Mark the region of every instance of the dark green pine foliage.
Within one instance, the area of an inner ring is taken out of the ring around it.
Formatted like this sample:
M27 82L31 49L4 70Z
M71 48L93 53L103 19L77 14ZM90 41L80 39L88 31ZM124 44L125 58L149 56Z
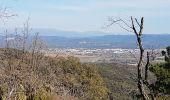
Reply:
M156 64L151 67L150 66L150 71L151 71L156 75L157 79L158 80L154 83L156 84L152 84L153 90L154 90L156 94L161 94L159 93L163 94L170 95L170 46L166 48L166 51L162 51L162 54L165 58L165 63L162 63Z

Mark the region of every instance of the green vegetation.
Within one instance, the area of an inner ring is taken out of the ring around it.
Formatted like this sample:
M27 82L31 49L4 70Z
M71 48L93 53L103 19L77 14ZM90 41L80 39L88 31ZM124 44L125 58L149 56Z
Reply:
M108 93L108 89L106 88L103 80L101 76L99 75L95 65L91 64L81 64L79 61L79 59L72 57L65 58L61 57L60 57L56 59L52 59L51 61L53 64L51 65L59 66L62 70L62 72L64 73L60 74L59 80L61 80L62 84L74 94L78 95L79 96L83 99L87 99L88 100L90 99L95 100L99 100L106 99L107 93Z
M73 100L77 99L82 100L106 100L109 92L104 82L102 77L99 75L98 71L95 66L96 65L90 64L83 64L79 62L79 59L72 57L57 57L51 58L53 57L48 57L39 52L35 53L32 58L32 54L28 52L23 53L22 51L14 49L1 49L0 51L1 57L0 62L0 96L4 99L2 100L7 100L11 99L14 100L15 98L18 100L63 100L64 98L67 100Z
M154 85L154 91L156 91L158 93L170 94L170 68L168 68L170 65L169 63L160 63L162 64L158 64L152 65L154 66L149 69L156 75L157 79L156 83Z
M136 99L138 94L139 94L137 89L136 80L137 82L136 73L136 66L131 66L112 63L106 63L88 64L80 63L79 59L71 56L67 57L52 57L46 56L42 53L37 51L31 52L8 48L4 49L0 49L0 97L4 100L9 100L9 99L13 100L17 99L18 100L107 100L112 98L118 100L129 100ZM170 67L168 48L166 52L163 53L165 57L165 63L155 64L149 69L154 73L157 78L156 83L151 85L158 100L168 100L170 92Z
M134 95L135 96L138 93L136 83L136 67L134 66L127 66L119 64L111 63L101 63L97 64L100 73L104 79L107 85L107 86L110 90L110 98L113 98L113 100L132 100Z
M161 63L152 65L152 67L150 67L150 71L151 71L156 75L157 79L157 81L153 84L150 86L152 87L154 92L155 92L155 95L167 95L167 98L169 94L170 96L170 46L166 48L168 50L166 51L162 51L162 54L165 58L165 63ZM167 100L169 99L164 99Z

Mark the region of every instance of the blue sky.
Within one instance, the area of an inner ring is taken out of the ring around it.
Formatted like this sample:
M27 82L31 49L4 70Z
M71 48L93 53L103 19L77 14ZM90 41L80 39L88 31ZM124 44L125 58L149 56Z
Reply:
M143 16L144 18L145 16L145 26L144 24L145 29L144 32L146 33L153 34L170 33L170 0L0 0L0 3L1 7L7 7L11 13L15 13L19 15L18 16L14 18L9 19L6 23L5 25L1 23L0 27L12 27L10 28L18 27L22 27L23 24L29 15L31 20L30 23L32 24L30 24L32 28L46 28L62 30L69 31L97 31L117 33L123 34L128 32L123 30L116 25L114 25L111 27L106 29L102 29L102 27L108 24L107 18L112 16L114 18L120 17L124 19L129 20L130 16L133 16L139 18Z

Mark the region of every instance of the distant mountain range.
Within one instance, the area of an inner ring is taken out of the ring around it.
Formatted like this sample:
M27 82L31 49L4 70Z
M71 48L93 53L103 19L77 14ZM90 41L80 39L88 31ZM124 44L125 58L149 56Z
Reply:
M49 47L56 48L137 48L136 38L135 35L103 35L105 36L100 36L84 37L70 37L70 38L55 36L41 36L42 39L47 43ZM166 34L158 35L153 35L149 34L147 35L143 35L142 40L143 38L143 43L145 48L165 48L165 47L170 45L170 35Z
M52 36L67 37L86 37L97 36L101 36L111 34L115 34L113 33L109 33L94 31L81 32L75 31L66 31L54 29L39 28L32 28L34 29L30 29L30 33L31 33L30 35L32 35L32 32L34 35L34 33L38 33L42 36ZM4 33L6 29L0 28L0 34ZM12 33L16 30L13 29L8 29L8 33ZM22 28L18 28L17 30L19 34L20 33L22 32Z
M37 31L39 31L41 34L40 38L46 42L50 48L137 48L136 38L135 35L105 35L108 33L96 32L70 32L51 30L46 30L48 29L42 30L38 30L37 28L37 30L33 30L34 34ZM144 34L142 37L143 43L145 48L165 48L165 47L170 45L170 34ZM4 41L2 40L5 40L5 36L1 34L0 38L1 42L1 45ZM14 35L10 35L9 40L10 40L14 39ZM32 34L30 37L32 38ZM52 34L47 34L50 33Z

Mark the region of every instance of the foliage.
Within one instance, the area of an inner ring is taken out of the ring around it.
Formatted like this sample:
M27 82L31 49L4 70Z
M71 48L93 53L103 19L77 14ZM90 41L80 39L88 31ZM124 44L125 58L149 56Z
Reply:
M27 52L24 53L24 58L19 56L20 57L15 56L16 51L19 52L18 50L14 49L8 49L6 50L2 49L0 50L1 58L4 54L6 57L6 52L8 52L10 56L4 58L0 60L1 69L0 70L0 88L3 92L2 96L4 99L12 98L10 99L16 98L24 100L23 98L27 98L27 100L54 100L59 100L63 98L71 100L71 98L75 99L77 98L85 100L107 100L108 90L106 87L102 77L99 74L97 69L95 65L91 64L84 64L80 63L79 59L72 57L49 57L42 55L38 53L34 54L34 62L32 62L32 57L31 53ZM39 57L36 60L35 57Z
M170 46L168 46L167 48L166 46L167 54L170 55Z
M156 93L159 93L170 94L170 63L159 63L161 64L156 64L151 67L150 70L151 71L156 75L157 79L157 81L155 83L153 88Z
M70 89L71 94L76 94L76 96L80 96L82 99L86 99L99 100L106 99L107 93L108 93L108 89L105 86L104 82L102 78L98 73L98 71L95 65L91 64L81 64L79 61L79 59L72 57L65 58L61 57L58 58L54 60L56 61L51 61L54 62L54 65L59 66L60 66L61 70L62 70L63 74L60 74L60 79L58 80L61 80L63 86L65 86L69 91Z
M110 98L113 98L115 100L131 100L133 99L132 96L137 94L138 92L137 93L136 78L136 67L132 66L128 66L114 63L100 63L98 64L97 64L100 73L104 79L110 91Z
M150 71L151 71L156 75L157 79L157 81L153 84L151 86L156 94L161 94L159 93L166 94L170 95L170 47L165 48L167 49L167 52L163 51L162 52L163 56L165 56L165 63L161 63L152 65L152 67L150 67Z

